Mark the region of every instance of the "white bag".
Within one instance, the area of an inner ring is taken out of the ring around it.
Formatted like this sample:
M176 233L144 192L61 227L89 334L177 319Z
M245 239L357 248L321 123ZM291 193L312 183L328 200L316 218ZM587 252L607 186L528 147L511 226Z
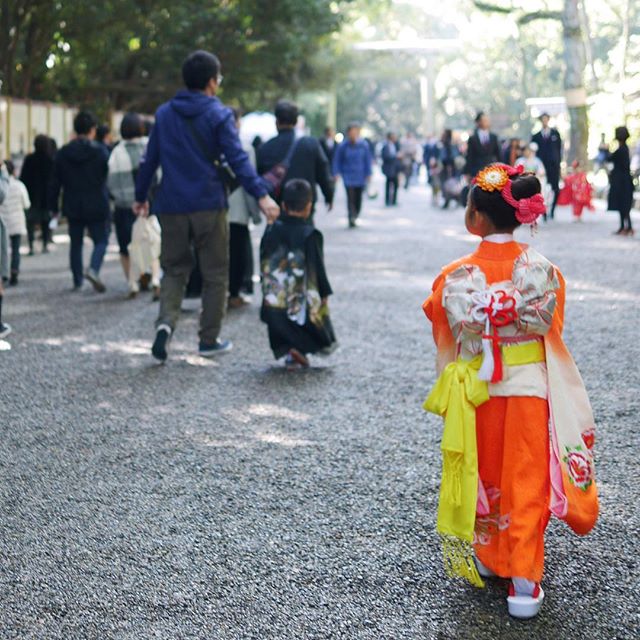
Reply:
M140 276L146 274L151 274L151 283L154 287L160 285L160 263L161 241L161 229L156 216L150 216L146 218L139 216L133 224L131 242L128 247L130 258L130 273L129 282L131 291L138 291Z

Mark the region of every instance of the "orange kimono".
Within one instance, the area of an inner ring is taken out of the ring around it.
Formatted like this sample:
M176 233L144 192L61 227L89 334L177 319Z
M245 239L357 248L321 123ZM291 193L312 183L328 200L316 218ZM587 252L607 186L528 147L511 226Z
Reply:
M443 477L438 518L439 532L446 538L471 544L477 559L500 576L525 578L540 583L544 565L544 533L551 513L566 521L575 532L585 535L596 523L598 504L593 462L594 423L584 385L562 338L565 286L561 272L536 251L513 241L503 244L483 241L474 253L445 267L433 284L433 291L422 307L432 324L437 351L437 370L441 376L424 407L446 417L443 438ZM480 586L482 582L468 558L450 559L457 552L444 548L449 573L461 575ZM474 429L465 432L461 422L475 419Z

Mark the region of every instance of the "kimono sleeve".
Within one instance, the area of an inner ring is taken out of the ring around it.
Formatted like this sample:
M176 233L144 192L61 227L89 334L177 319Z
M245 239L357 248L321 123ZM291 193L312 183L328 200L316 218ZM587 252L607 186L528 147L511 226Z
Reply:
M439 372L450 362L455 359L456 343L450 328L445 310L442 304L443 289L446 273L441 273L435 280L432 286L432 292L422 306L423 310L425 314L432 324L432 334L437 350L437 371Z
M325 298L329 296L333 293L326 271L323 252L323 238L321 233L316 230L307 241L306 251L308 264L315 272L317 280L318 292L321 298Z

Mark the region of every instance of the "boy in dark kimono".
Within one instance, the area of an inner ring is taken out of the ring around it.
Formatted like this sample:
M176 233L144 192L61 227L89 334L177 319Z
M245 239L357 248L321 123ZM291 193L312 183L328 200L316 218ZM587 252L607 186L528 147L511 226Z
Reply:
M286 356L285 363L288 368L309 367L308 354L331 352L337 344L330 319L327 301L332 292L325 269L323 254L323 235L309 222L312 206L312 192L310 184L306 180L294 179L286 183L282 198L284 213L280 219L267 228L261 241L260 256L263 299L260 319L267 324L270 344L276 359Z

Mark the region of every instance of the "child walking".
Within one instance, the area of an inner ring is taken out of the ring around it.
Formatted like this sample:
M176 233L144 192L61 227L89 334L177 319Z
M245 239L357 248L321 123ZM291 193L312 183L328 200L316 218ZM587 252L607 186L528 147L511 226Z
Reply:
M283 201L284 215L264 232L260 248L261 275L263 295L261 318L267 325L270 345L276 359L285 356L285 365L291 369L309 367L307 355L320 352L327 354L337 345L328 310L328 297L333 293L325 269L323 254L323 236L309 221L313 202L311 186L306 180L295 179L287 182L284 189Z
M9 240L11 251L9 285L14 286L18 284L18 280L20 265L20 249L22 238L27 233L26 220L26 212L31 205L27 188L20 180L15 177L15 168L11 160L6 160L5 165L8 176L8 188L4 201L0 206L0 217L4 223Z
M462 576L477 586L484 586L481 576L509 578L508 610L513 617L528 618L537 615L543 600L544 532L551 514L565 521L576 533L584 535L593 528L599 511L592 450L595 434L593 417L582 379L562 339L566 287L561 272L534 249L514 241L513 231L522 224L533 224L545 211L539 179L507 165L493 164L479 173L470 192L465 222L469 232L483 239L475 252L445 267L433 284L433 291L422 307L432 324L437 351L438 382L425 402L425 409L445 417L441 446L443 466L438 513L438 527L448 574Z

